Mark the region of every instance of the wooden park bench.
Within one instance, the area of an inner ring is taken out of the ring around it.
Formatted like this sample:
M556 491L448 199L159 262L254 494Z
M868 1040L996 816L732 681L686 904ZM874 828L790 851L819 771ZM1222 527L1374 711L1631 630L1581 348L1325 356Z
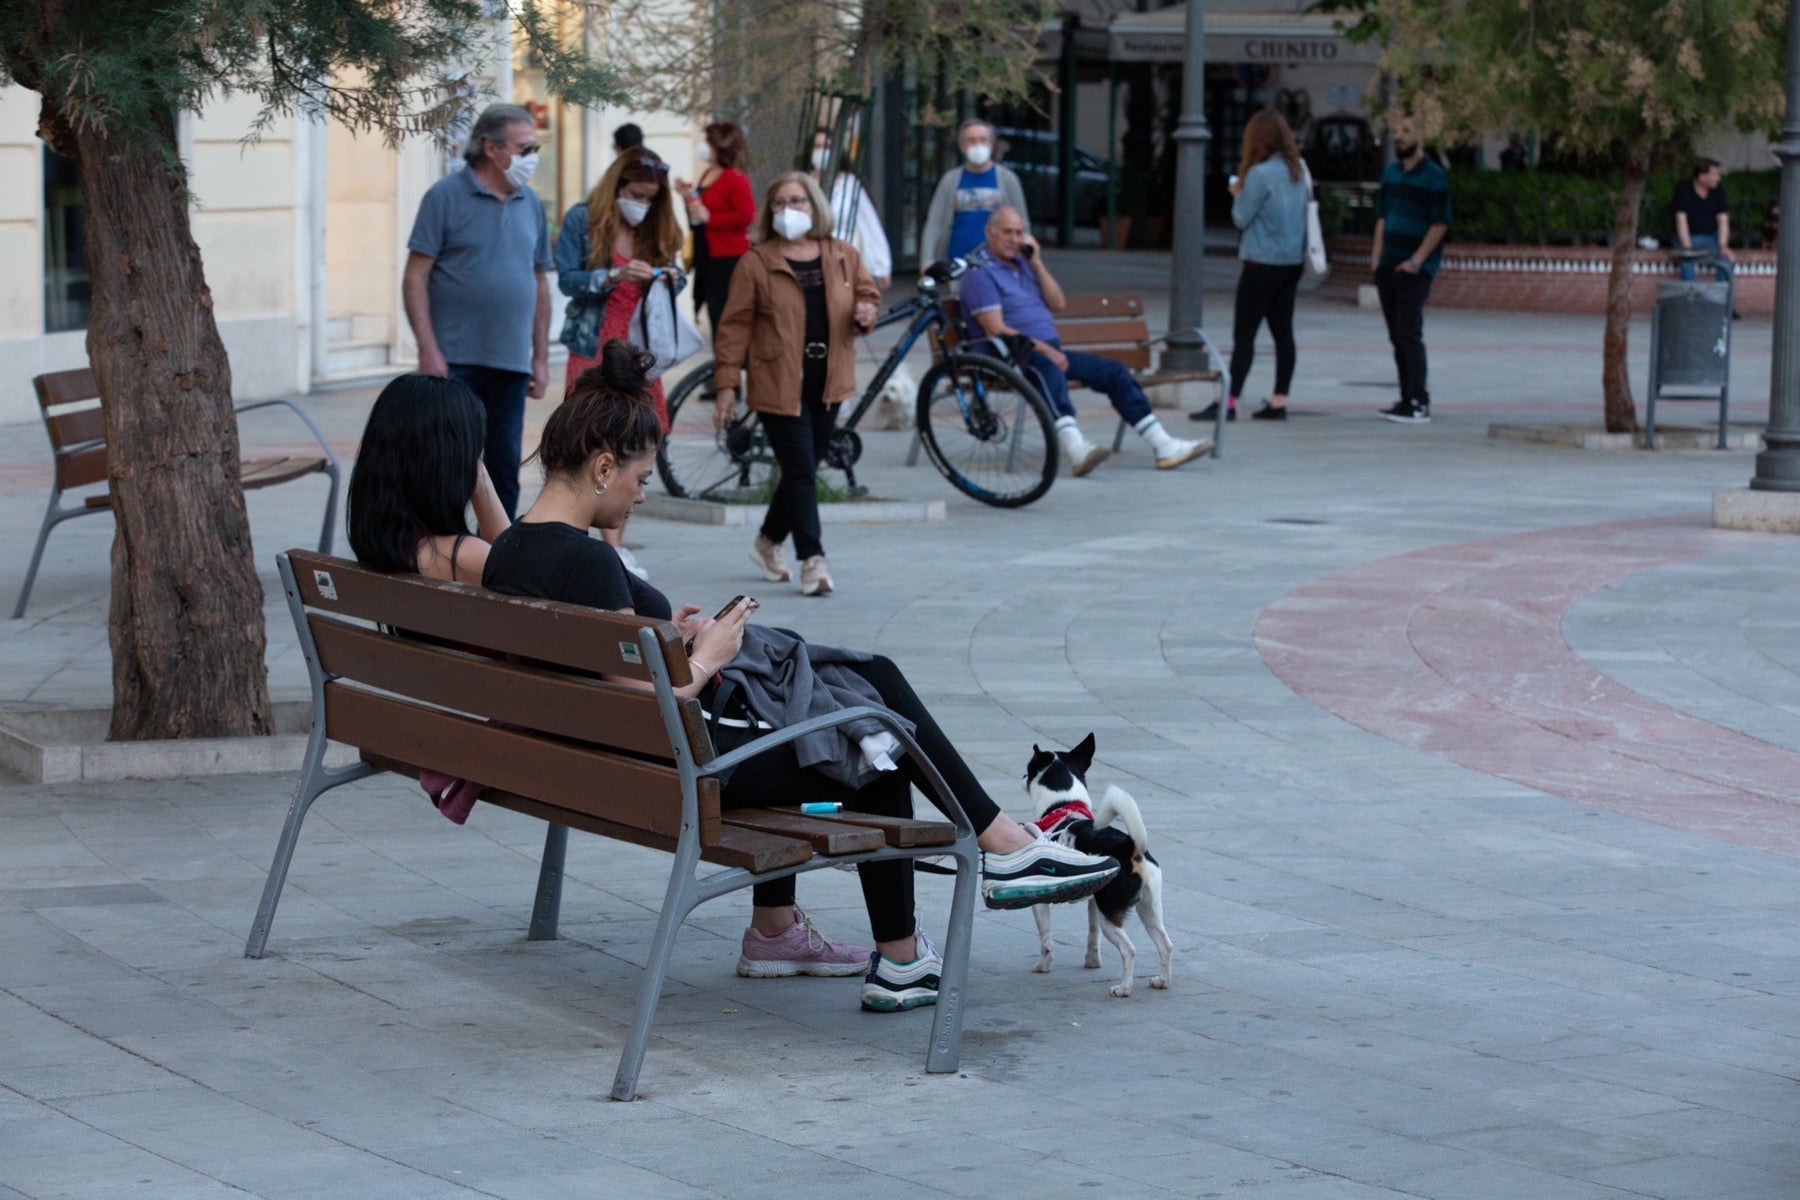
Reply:
M294 549L278 557L281 577L311 679L313 722L299 787L288 813L245 950L247 958L261 958L305 815L317 796L381 770L416 777L424 767L487 785L481 800L549 823L528 938L556 937L567 832L573 828L673 854L667 888L611 1094L616 1100L632 1100L678 928L699 903L765 881L834 865L944 854L957 860L955 889L925 1070L950 1073L959 1066L969 944L979 863L974 830L941 777L909 734L875 709L855 708L767 734L727 754L715 755L699 702L674 695L691 677L683 640L672 623L547 601L504 596L474 586L375 572L341 559ZM955 822L904 820L846 812L830 817L803 816L796 809L721 810L719 775L747 758L811 732L869 715L889 724ZM324 766L328 741L354 747L361 760L337 769ZM643 682L642 688L600 679L600 675Z
M16 620L24 615L48 537L55 525L78 516L111 511L112 497L109 491L89 495L76 505L61 506L63 491L107 483L108 467L103 410L98 387L90 368L37 375L33 381L53 453L54 473L47 507L12 616ZM332 546L340 482L338 459L313 421L297 406L285 398L242 404L234 409L237 414L272 406L285 406L297 415L320 445L321 456L285 456L242 460L239 481L247 491L323 472L330 481L319 547L328 554Z
M1220 456L1225 422L1225 369L1210 341L1205 342L1210 369L1187 371L1159 371L1152 366L1152 348L1167 339L1150 335L1141 298L1132 294L1111 295L1068 295L1064 309L1055 315L1057 336L1062 348L1113 359L1128 367L1154 403L1156 388L1195 382L1216 384L1218 391L1218 405L1211 456ZM945 341L962 338L967 331L958 300L946 299L942 304L951 321ZM1111 448L1119 452L1129 426L1120 419ZM917 439L907 461L910 466L917 457ZM1082 386L1071 381L1071 389Z

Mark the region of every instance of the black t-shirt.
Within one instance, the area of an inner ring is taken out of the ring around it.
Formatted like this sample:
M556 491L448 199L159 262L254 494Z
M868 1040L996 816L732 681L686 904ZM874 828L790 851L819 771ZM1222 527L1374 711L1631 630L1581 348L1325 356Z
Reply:
M807 343L828 344L830 331L824 281L822 256L809 262L787 259L802 289L805 302L805 339ZM827 358L803 356L803 401L816 403L822 400L827 374Z
M612 546L562 522L516 523L496 538L488 556L482 579L483 586L504 594L554 600L614 611L630 608L638 615L665 620L673 618L670 602L661 591L627 571Z
M1674 213L1687 215L1689 236L1696 234L1717 236L1719 215L1728 214L1728 206L1723 186L1713 187L1704 198L1699 196L1692 180L1684 180L1676 185L1672 206Z

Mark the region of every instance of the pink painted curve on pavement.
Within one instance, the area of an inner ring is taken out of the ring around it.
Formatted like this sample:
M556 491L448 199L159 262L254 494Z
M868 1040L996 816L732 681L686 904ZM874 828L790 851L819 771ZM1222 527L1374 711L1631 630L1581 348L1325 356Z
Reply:
M1737 546L1760 535L1715 530L1701 514L1503 536L1382 559L1334 573L1290 592L1261 614L1253 637L1269 669L1302 696L1368 731L1462 765L1576 802L1765 850L1800 855L1800 755L1682 713L1614 683L1572 652L1561 637L1561 617L1581 596L1632 573Z

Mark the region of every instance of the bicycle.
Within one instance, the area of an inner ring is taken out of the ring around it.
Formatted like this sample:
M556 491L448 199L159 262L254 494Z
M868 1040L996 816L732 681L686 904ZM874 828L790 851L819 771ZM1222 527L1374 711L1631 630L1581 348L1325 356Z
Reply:
M930 334L937 360L920 383L915 414L917 432L934 466L959 492L996 507L1020 507L1041 498L1053 484L1059 463L1053 416L1039 389L1006 358L1008 348L997 342L995 355L955 342L953 325L941 305L940 288L969 269L966 260L954 259L933 265L918 282L918 295L897 303L878 319L875 329L907 321L909 325L858 400L833 431L822 464L844 472L849 495L867 494L854 475L863 447L856 427L920 337ZM755 414L739 399L737 412L723 431L713 428L713 370L710 362L684 376L667 395L670 429L657 458L658 473L671 496L743 503L765 503L772 490L777 465Z

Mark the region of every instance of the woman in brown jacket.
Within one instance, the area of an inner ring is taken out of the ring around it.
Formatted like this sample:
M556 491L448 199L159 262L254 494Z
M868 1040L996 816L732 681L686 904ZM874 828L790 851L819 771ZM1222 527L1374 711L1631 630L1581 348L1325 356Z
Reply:
M715 336L716 428L723 429L733 417L741 381L749 407L758 414L780 469L780 480L750 554L768 582L786 582L793 576L780 547L791 533L800 563L803 595L829 595L833 586L821 540L815 474L836 422L837 406L856 392L854 337L873 328L880 294L853 246L833 236L834 218L818 185L808 174L793 172L777 177L767 194L756 229L756 243L737 265Z

